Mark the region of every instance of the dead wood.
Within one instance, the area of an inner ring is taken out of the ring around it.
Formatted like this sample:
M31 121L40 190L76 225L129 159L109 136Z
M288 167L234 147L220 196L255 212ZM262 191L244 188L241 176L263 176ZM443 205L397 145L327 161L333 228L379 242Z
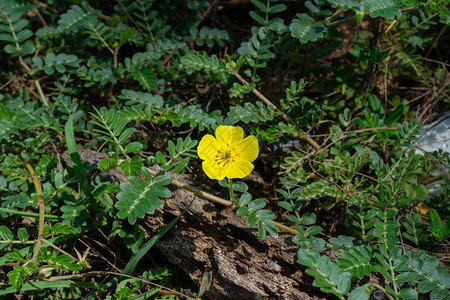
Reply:
M140 223L149 236L154 235L188 206L192 199L196 197L189 209L173 228L157 243L157 247L166 255L168 259L182 268L196 283L200 285L201 277L205 271L212 271L213 279L211 287L206 294L210 299L224 300L229 299L324 299L328 297L318 289L312 286L312 278L304 273L304 268L295 262L297 246L292 243L290 235L281 233L275 238L268 236L263 242L259 239L257 229L247 227L243 218L236 216L231 208L224 208L207 200L196 196L191 192L171 186L173 196L165 200L162 211L147 217ZM107 155L95 151L80 149L80 155L83 162L88 162L94 165ZM104 177L119 184L127 181L120 168L116 168L108 172L102 172ZM207 191L206 187L194 182L190 176L174 174L174 178L183 182L187 182L192 186ZM70 158L66 151L63 156L65 161L70 165Z

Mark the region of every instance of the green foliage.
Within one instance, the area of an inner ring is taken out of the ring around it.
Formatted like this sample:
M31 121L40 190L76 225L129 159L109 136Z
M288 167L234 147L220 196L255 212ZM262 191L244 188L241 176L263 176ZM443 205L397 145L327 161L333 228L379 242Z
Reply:
M310 275L316 278L313 283L313 285L318 287L324 292L333 294L341 299L345 299L343 296L347 293L350 287L350 282L351 274L340 269L337 265L333 264L328 256L321 256L317 251L311 250L299 249L297 255L298 259L298 263L307 266L306 272Z
M196 152L193 148L199 143L195 140L193 140L189 137L185 138L187 139L178 138L176 144L172 141L168 141L168 148L169 152L170 160L167 160L161 151L157 151L155 155L155 160L157 164L161 166L162 169L175 173L179 173L185 169L189 162L189 158L197 158Z
M66 12L67 13L62 14L58 22L57 31L67 34L72 34L76 33L85 28L85 22L89 20L93 15L100 12L100 10L91 10L88 6L88 2L82 2L82 6L76 5L71 6Z
M270 121L278 114L274 110L274 106L266 106L261 102L256 102L256 104L246 102L243 107L238 105L231 107L229 113L228 111L227 117L224 121L225 124L234 124L240 121L246 123L246 124L251 123L257 123Z
M99 122L95 121L90 121L94 124L102 128L103 129L94 129L94 131L104 134L103 139L116 145L117 152L116 155L121 154L123 155L128 159L120 162L115 157L113 160L109 159L100 163L103 171L119 165L124 173L128 176L129 175L135 176L139 174L143 165L139 156L129 157L128 154L138 152L142 149L143 145L138 142L129 142L129 138L134 133L135 128L124 128L130 122L129 118L117 113L114 109L107 110L104 106L99 111L95 107L96 115L94 115Z
M363 0L361 3L361 7L364 12L370 13L370 16L374 18L379 17L383 17L388 19L392 19L396 17L401 15L400 9L402 5L396 1L392 0L383 0L379 1L371 0Z
M259 157L253 163L253 173L242 181L233 182L230 198L237 215L243 217L249 227L257 227L260 239L277 235L282 223L292 235L292 245L298 248L298 267L314 278L312 292L320 290L342 299L370 299L380 284L387 296L399 299L449 299L449 273L443 266L444 249L450 233L448 198L450 154L443 152L418 154L414 148L423 130L421 122L430 122L438 112L448 110L448 75L442 62L450 17L449 4L443 0L360 0L328 0L300 1L252 0L241 19L236 18L234 3L199 1L115 1L102 7L95 1L48 1L41 3L6 0L0 3L0 164L0 250L0 264L7 272L0 289L1 296L19 292L26 298L76 299L81 298L129 299L154 298L160 288L148 285L148 281L179 290L181 286L173 269L156 260L143 269L141 263L159 240L179 219L161 225L163 229L155 233L142 224L154 224L157 209L167 221L162 199L173 196L169 188L174 173L182 173L218 187L204 176L196 152L198 141L221 125L242 126L247 135L254 134L259 142ZM128 277L102 273L117 258L121 258L113 265ZM204 273L199 298L214 279ZM440 192L431 192L429 182L439 181ZM229 180L219 183L229 190Z
M21 55L34 53L35 47L33 43L27 43L26 40L33 36L33 32L29 28L29 21L22 18L24 11L19 9L7 1L3 1L0 5L0 40L9 43L3 47L5 52L14 56L21 56Z
M423 252L416 254L409 252L407 260L402 269L404 272L397 277L397 282L413 282L417 284L417 291L422 294L430 292L430 299L446 299L450 294L449 290L450 276L447 270L442 266L438 266L438 261L434 258L427 258Z
M407 231L402 233L402 236L407 239L414 243L416 247L420 248L424 248L426 249L429 244L427 230L427 225L421 222L421 218L420 214L414 214L412 215L406 215L407 222L402 223L404 227L405 227Z
M336 261L340 268L344 270L349 272L354 277L361 279L365 276L370 276L371 272L372 249L365 245L357 247L347 248L342 254Z
M266 202L262 199L258 199L252 200L252 196L250 193L246 192L248 188L244 183L240 184L238 182L234 184L233 189L238 192L242 192L241 196L237 199L234 199L237 206L238 207L236 213L239 216L246 217L246 222L247 226L251 227L257 224L258 228L258 232L261 239L264 240L267 232L272 236L278 236L278 231L272 222L276 217L273 211L262 209L266 207Z
M445 241L450 234L450 222L448 221L444 224L443 225L440 217L436 210L432 209L430 210L429 211L429 220L430 230L433 235L437 240L439 243Z
M254 68L264 68L269 60L275 57L275 53L271 52L270 50L273 46L274 33L266 27L252 27L252 35L251 39L247 42L243 42L238 50L239 54L246 58L247 63Z
M209 55L204 54L202 55L191 55L183 56L181 61L183 65L187 68L198 70L212 71L216 73L220 71L224 71L224 70L221 63L218 58L214 55L210 57Z
M323 23L319 22L315 22L313 18L306 14L297 14L297 18L293 20L290 26L291 35L295 38L299 39L302 44L307 43L311 41L315 41L323 36L324 31L326 31L326 27Z
M136 66L133 71L133 75L135 79L136 80L137 80L144 89L150 92L155 90L155 89L157 85L157 79L156 75L153 71L152 69L145 69L141 70Z
M206 26L199 30L195 27L191 27L189 31L190 37L185 40L188 41L195 41L196 46L202 46L206 44L209 47L213 47L215 42L220 46L224 46L226 41L227 42L231 40L230 36L226 30L220 30L216 28L210 28Z
M272 27L274 26L279 26L280 22L282 25L282 20L278 18L272 18L271 15L282 12L286 10L286 6L283 4L276 4L277 0L272 0L264 2L257 0L250 1L260 10L260 14L254 11L250 11L249 15L262 26Z
M33 63L33 72L36 73L42 70L48 75L54 74L55 70L59 73L65 73L68 67L76 68L79 66L78 62L78 58L74 55L69 55L62 53L56 55L53 53L48 53L43 61L38 57L33 57L32 61Z
M126 218L130 224L134 224L138 217L143 218L147 214L153 214L156 209L162 209L162 203L159 197L166 198L171 197L171 193L165 186L169 184L172 180L170 176L166 175L159 176L153 179L151 175L145 168L142 172L145 180L133 176L129 177L129 183L124 183L120 185L121 191L117 196L118 201L116 202L115 207L119 210L118 217L122 219Z

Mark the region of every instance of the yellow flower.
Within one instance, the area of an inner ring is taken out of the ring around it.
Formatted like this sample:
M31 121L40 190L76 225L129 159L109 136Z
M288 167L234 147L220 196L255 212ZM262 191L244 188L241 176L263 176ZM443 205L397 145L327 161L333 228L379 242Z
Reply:
M218 126L215 133L216 138L209 134L205 135L201 140L197 149L199 158L203 160L202 166L207 176L213 179L221 180L225 178L242 178L250 174L254 167L252 163L257 157L259 152L258 147L258 142L255 136L249 136L244 139L244 132L242 128L238 126Z

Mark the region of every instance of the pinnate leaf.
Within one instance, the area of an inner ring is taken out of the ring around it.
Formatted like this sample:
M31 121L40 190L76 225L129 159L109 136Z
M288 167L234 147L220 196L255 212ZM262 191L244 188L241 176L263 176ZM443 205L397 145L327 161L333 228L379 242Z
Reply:
M157 79L156 75L153 71L152 69L145 69L141 70L136 66L133 71L133 75L134 77L141 85L144 88L148 91L154 91L157 85Z
M26 275L26 274L22 266L15 266L13 270L8 273L8 276L10 284L16 289L19 290L22 286L24 282Z
M362 11L369 13L371 17L375 18L377 17L381 17L389 19L393 19L397 16L401 16L400 7L401 9L401 4L397 4L394 0L362 0L361 5Z
M144 176L151 179L148 184L141 178L133 176L129 178L129 183L124 183L120 185L121 191L117 196L118 201L115 206L119 211L118 216L122 219L127 218L130 224L134 224L138 217L143 218L147 214L154 214L155 209L162 208L162 203L159 197L167 198L171 196L171 192L164 186L171 182L171 177L168 175L159 176L153 179L149 176L148 171L144 170Z
M315 22L313 18L306 14L297 14L297 18L293 20L293 21L290 25L291 35L295 38L299 39L302 44L304 44L311 41L315 41L323 36L324 30L325 32L327 28L323 23Z

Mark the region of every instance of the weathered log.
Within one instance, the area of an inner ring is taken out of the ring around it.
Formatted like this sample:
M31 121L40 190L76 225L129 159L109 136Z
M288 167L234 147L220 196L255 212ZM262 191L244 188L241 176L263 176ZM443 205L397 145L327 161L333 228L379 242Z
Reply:
M223 300L228 299L325 299L326 295L312 285L312 278L303 273L304 268L295 262L297 246L292 243L290 235L282 233L277 237L267 236L264 241L260 241L257 229L247 227L243 218L236 216L231 208L224 208L183 189L172 187L172 197L164 200L163 211L147 217L140 223L151 237L175 217L179 215L191 202L195 198L188 210L173 228L158 242L157 246L168 259L182 268L199 285L204 271L213 271L212 284L209 291L204 294L211 299ZM95 165L100 159L108 157L104 154L89 150L79 149L80 155L83 162L88 162ZM127 181L120 168L116 168L108 172L102 172L104 177L119 184ZM194 182L190 176L175 174L174 179L206 191L206 187ZM63 159L70 164L70 159L66 152Z

